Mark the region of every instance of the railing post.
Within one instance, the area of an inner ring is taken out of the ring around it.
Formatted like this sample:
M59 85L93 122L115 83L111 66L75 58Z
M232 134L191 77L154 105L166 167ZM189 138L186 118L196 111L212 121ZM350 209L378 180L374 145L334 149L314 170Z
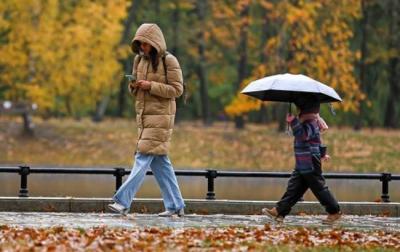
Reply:
M115 168L114 176L116 177L116 190L117 192L120 187L121 187L122 183L122 178L125 174L125 169L123 168Z
M28 183L27 178L30 173L30 167L26 166L21 166L19 167L20 169L19 173L21 177L20 189L19 192L19 197L29 197L27 185Z
M383 173L382 172L380 181L382 181L382 193L381 198L382 202L390 202L389 195L389 183L391 180L391 173Z
M206 177L208 181L208 191L206 197L207 200L215 200L214 184L214 180L217 176L217 171L215 170L207 170L207 174Z

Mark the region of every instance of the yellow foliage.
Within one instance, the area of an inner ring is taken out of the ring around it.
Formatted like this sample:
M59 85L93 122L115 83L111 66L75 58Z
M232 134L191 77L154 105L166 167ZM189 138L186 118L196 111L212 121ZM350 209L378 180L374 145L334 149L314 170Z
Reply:
M228 115L233 116L238 116L251 111L260 109L262 102L253 98L246 96L238 94L235 98L225 109L225 111Z
M0 44L0 67L1 71L0 82L6 86L6 96L13 100L25 100L37 103L40 110L52 109L56 106L55 99L65 101L66 111L73 113L75 108L86 106L94 109L95 104L106 95L110 95L117 86L118 80L117 76L121 76L118 57L126 54L127 49L119 45L122 28L121 21L126 15L127 0L119 0L110 1L102 0L98 1L82 0L77 2L56 0L5 0L0 3L0 31L5 33L7 43Z
M358 111L360 102L366 98L356 80L353 66L355 61L359 58L359 52L354 52L350 50L349 41L353 35L351 26L354 19L360 17L360 6L358 1L346 0L333 1L329 0L313 1L299 1L295 4L288 0L282 0L274 4L273 12L268 13L270 19L281 22L281 28L278 34L268 39L265 44L264 51L267 57L264 76L258 76L257 70L252 73L253 79L275 74L282 73L283 69L293 74L302 73L327 84L339 92L344 102L335 106L346 111ZM259 108L239 95L227 108L227 112L233 115ZM290 54L290 58L284 57Z
M260 100L247 96L238 93L233 100L229 105L225 107L225 111L227 115L232 116L238 116L242 115L251 111L258 110L261 108L262 102ZM262 64L261 66L257 67L253 72L253 76L249 78L244 80L241 84L241 88L243 88L252 81L265 75L266 69Z
M354 62L359 56L359 52L351 52L349 42L353 35L351 23L354 19L360 17L360 8L359 1L351 0L344 0L332 1L328 0L316 1L298 1L294 3L288 0L275 2L271 8L271 3L263 1L262 5L267 9L275 10L268 14L270 19L281 23L281 29L277 35L269 38L264 47L264 52L267 57L267 62L255 69L249 79L244 81L242 85L248 83L252 80L275 74L282 73L282 68L293 74L302 73L323 82L335 89L342 96L344 103L335 106L346 111L358 111L360 101L365 99L365 94L362 93L354 75ZM233 116L259 109L261 103L238 93L237 97L225 108L226 112ZM291 58L285 58L285 54L290 54Z

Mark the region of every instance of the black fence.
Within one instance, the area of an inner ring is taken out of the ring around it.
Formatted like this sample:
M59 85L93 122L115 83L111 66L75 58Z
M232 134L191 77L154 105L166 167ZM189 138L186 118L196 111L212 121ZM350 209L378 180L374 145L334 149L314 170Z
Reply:
M122 184L122 180L123 176L130 174L130 170L123 168L32 168L28 166L21 166L17 167L0 167L0 173L18 173L21 177L18 197L29 197L28 182L28 176L31 174L80 174L103 175L111 175L115 176L116 186L116 191ZM284 172L250 172L222 171L207 169L209 170L176 170L175 173L178 176L191 176L204 177L207 179L208 189L206 196L206 200L216 200L214 188L215 179L219 177L225 177L266 178L289 178L292 173ZM373 174L355 173L325 173L324 176L327 179L346 179L369 180L378 180L382 182L382 187L381 200L384 202L390 202L389 189L389 182L392 180L400 180L400 175L396 175L389 173L377 173ZM148 171L146 175L152 175L152 171Z

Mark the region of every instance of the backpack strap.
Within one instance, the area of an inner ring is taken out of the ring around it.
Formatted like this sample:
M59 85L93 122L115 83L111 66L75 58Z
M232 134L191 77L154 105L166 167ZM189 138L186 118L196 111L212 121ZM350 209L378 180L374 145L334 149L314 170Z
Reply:
M162 59L165 75L165 79L167 85L168 83L168 77L167 72L166 57L170 54L167 50L162 57ZM182 98L183 104L186 105L187 98L186 87L185 83L184 82L182 83L183 87L183 92L181 96Z
M167 50L162 57L162 61L164 69L165 77L166 84L168 84L167 68L166 63L166 58L169 53Z

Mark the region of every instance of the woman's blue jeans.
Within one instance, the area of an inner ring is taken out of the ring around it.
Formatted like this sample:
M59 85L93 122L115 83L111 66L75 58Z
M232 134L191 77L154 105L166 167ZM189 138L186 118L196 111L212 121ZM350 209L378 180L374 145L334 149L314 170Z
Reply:
M135 163L129 176L113 197L113 200L128 209L130 208L132 201L145 178L147 170L150 167L160 187L164 205L166 210L175 211L179 210L185 207L174 171L171 163L167 155L150 155L137 153L135 156Z

